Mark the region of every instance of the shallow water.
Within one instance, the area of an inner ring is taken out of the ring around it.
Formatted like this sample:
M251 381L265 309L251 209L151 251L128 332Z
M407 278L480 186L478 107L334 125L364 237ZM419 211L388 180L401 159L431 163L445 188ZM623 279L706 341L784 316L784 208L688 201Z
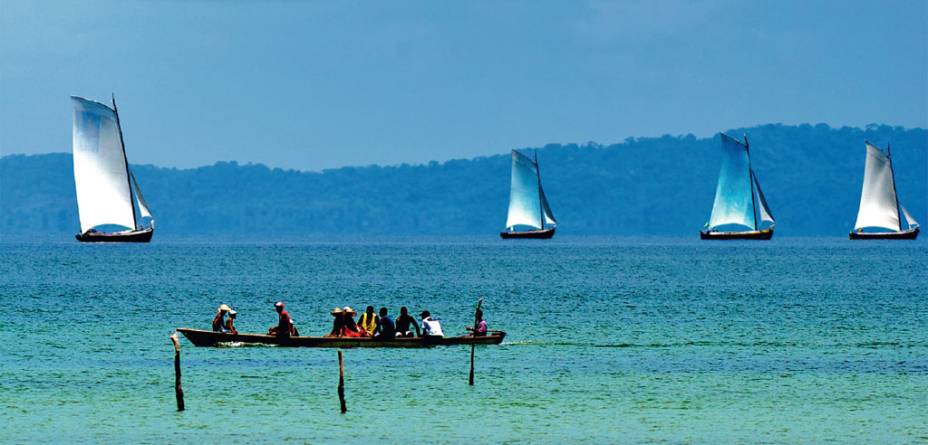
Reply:
M0 244L0 441L42 443L79 442L271 442L325 443L379 439L386 442L485 443L905 443L928 442L928 255L925 242L852 242L841 239L778 239L763 243L684 240L562 237L548 242L505 242L488 239L444 239L248 245L156 241L153 245ZM490 326L509 332L504 345L477 348L477 385L467 387L468 347L421 350L346 350L348 414L338 414L336 351L328 349L196 348L184 340L182 360L187 412L174 411L173 354L168 337L176 326L207 328L216 305L225 302L237 308L240 331L263 331L277 320L270 303L283 298L304 336L327 332L330 308L337 305L427 308L442 320L446 334L457 334L470 321L477 296L482 296Z

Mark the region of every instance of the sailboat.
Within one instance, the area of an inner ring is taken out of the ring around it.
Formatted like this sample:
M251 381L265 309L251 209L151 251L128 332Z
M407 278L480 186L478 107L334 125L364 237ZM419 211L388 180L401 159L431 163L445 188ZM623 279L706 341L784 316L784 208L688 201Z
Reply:
M513 149L512 154L511 186L506 229L499 234L504 239L526 238L535 239L548 239L554 236L557 224L547 200L541 184L540 172L537 160L537 151L532 159Z
M859 209L854 229L849 235L849 239L916 239L920 231L918 223L899 201L896 189L891 154L889 145L885 154L875 145L866 140L866 161ZM902 229L900 214L904 217L907 227ZM884 229L888 231L864 231L873 229Z
M772 238L775 225L774 219L765 198L756 175L751 166L749 143L746 136L743 143L723 133L721 139L723 155L712 212L709 220L700 234L701 239L743 239L768 240Z
M72 141L74 176L81 232L75 238L82 242L150 242L154 230L154 219L133 175L128 166L118 112L114 97L111 108L101 103L78 97L71 96L74 113ZM139 224L139 217L149 223L145 228ZM117 230L107 231L113 227Z

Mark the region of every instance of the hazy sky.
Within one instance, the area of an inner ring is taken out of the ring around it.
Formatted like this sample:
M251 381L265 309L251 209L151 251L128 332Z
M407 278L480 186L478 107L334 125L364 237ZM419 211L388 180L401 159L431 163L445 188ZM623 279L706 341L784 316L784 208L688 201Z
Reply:
M353 164L417 162L499 153L514 148L556 142L617 142L627 137L693 133L705 137L723 129L772 122L862 126L874 122L928 128L928 1L576 1L474 2L124 1L36 2L0 0L0 154L70 151L71 130L70 94L104 101L116 93L131 162L184 167L234 160L310 170Z

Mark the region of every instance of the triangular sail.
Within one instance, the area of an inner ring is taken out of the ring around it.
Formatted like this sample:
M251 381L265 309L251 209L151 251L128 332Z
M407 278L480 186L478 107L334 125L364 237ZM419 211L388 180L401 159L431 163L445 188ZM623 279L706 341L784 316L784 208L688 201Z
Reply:
M526 226L538 229L542 229L542 216L537 169L534 161L513 149L512 154L512 164L510 198L506 226L509 230L517 226Z
M877 147L867 141L866 146L867 154L859 210L854 230L860 230L866 228L881 228L893 231L901 231L897 196L894 182L891 159Z
M724 134L720 134L723 155L712 212L708 224L709 231L718 227L728 225L737 225L755 229L755 221L751 174L747 149L744 144Z
M556 226L557 222L554 217L543 189L539 185L539 190L545 223L552 226Z
M905 207L900 206L902 210L904 217L909 228L910 229L917 227L919 227L919 223L911 215L907 210Z
M769 223L772 227L775 223L774 218L760 186L755 173L752 170L752 174L757 196L758 212L758 221L765 223Z
M136 199L140 212L140 216L143 218L154 218L150 211L138 184L138 183L134 174L130 172L131 177Z
M101 225L116 225L135 229L135 219L124 150L121 140L115 111L108 106L78 97L72 97L73 113L73 122L72 141L74 176L81 229L83 234L92 228Z

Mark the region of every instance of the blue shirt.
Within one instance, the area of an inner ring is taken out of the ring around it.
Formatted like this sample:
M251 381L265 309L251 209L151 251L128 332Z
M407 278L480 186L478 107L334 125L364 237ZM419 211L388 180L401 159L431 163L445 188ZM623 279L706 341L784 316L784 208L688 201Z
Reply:
M379 323L377 329L378 335L379 337L394 338L396 333L395 325L392 319L388 316L383 316L379 318Z

